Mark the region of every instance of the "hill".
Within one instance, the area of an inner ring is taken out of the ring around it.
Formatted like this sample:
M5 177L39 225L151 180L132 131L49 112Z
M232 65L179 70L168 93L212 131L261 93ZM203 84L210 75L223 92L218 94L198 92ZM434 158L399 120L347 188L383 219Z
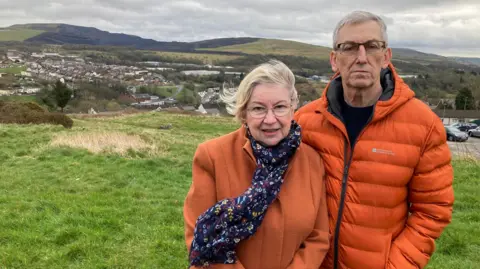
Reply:
M0 151L0 199L2 206L0 212L1 268L188 268L187 255L184 239L182 209L184 200L191 183L192 161L195 150L199 143L235 130L240 125L229 118L171 114L166 112L153 112L105 118L72 116L75 122L72 129L49 125L30 125L24 126L0 124L0 136L2 140ZM456 159L453 163L455 174L454 186L456 199L452 222L437 242L437 250L429 263L429 268L441 269L454 268L477 268L480 232L478 225L480 200L479 167L477 161ZM159 125L172 124L172 129L160 130Z
M449 57L455 59L456 61L468 64L472 64L475 65L480 66L480 58L470 57Z
M188 53L180 56L176 54L169 58L185 59L190 62L201 61L208 63L223 64L240 67L252 66L274 56L286 62L296 69L321 70L323 74L329 69L328 59L331 48L294 41L248 37L230 38L222 38L191 42L168 42L142 38L138 36L103 31L93 27L87 27L64 24L20 24L0 29L0 41L19 41L23 44L37 44L81 45L99 47L113 47L134 49L146 51ZM480 65L474 65L475 61L471 59L464 59L450 58L403 48L393 48L394 57L393 61L400 71L404 73L411 73L432 72L448 68L453 69L471 69L480 70ZM236 57L225 57L220 55L238 56Z
M331 48L293 41L274 39L258 39L258 41L242 44L218 47L214 49L200 49L219 52L233 52L258 55L256 54L265 55L269 54L280 55L288 55L308 57L323 59L328 59L330 54Z
M5 28L4 29L0 29L0 42L11 41L24 41L35 36L37 36L43 33L44 31L39 30L27 29L18 29L10 28L12 29Z
M120 33L112 33L107 31L103 31L93 27L87 27L64 24L22 24L20 25L15 25L5 28L0 31L0 41L23 41L28 43L55 44L73 44L88 45L111 46L119 46L132 47L137 49L160 50L167 51L190 52L198 48L212 48L256 41L259 38L225 38L192 42L178 42L174 41L170 42L157 41L152 39L147 39L137 36Z

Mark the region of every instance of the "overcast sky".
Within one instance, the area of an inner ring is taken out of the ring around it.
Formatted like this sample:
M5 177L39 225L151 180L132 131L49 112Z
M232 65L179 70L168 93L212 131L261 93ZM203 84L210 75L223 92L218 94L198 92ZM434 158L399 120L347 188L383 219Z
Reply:
M0 0L0 27L5 27L13 24L53 22L95 27L105 31L126 33L162 41L194 41L224 37L258 37L288 39L331 47L331 36L336 23L341 17L353 10L359 9L374 12L384 17L387 23L390 46L395 47L405 47L442 55L473 56L480 57L480 0L405 0L401 1L387 0L339 0L335 1L313 0L184 0L43 0Z

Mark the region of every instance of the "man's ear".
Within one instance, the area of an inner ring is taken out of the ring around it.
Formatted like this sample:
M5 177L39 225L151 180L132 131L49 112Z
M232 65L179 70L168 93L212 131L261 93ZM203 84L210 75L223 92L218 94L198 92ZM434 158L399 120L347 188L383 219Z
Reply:
M382 67L385 68L387 68L391 61L392 57L392 52L391 48L387 48L386 52L384 54L384 63Z
M331 51L330 54L330 62L332 70L332 71L336 73L338 70L338 68L336 64L336 53L335 51Z

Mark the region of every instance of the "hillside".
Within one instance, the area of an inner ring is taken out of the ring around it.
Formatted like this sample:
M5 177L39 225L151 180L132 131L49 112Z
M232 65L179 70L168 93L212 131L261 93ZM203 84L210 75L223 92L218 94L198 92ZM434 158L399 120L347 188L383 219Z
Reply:
M250 43L234 45L228 46L218 47L214 49L201 49L206 50L220 52L236 52L250 54L256 54L265 55L269 54L282 55L288 55L310 57L322 59L328 59L330 54L331 48L309 44L293 41L274 39L261 39Z
M114 46L120 48L127 48L145 51L164 52L156 55L165 55L165 52L177 53L166 58L180 60L184 59L188 62L202 62L212 64L222 64L240 67L250 67L260 63L273 56L283 60L297 70L316 70L325 73L329 68L328 60L331 48L294 41L284 40L247 37L233 38L222 38L191 42L170 42L158 41L120 33L112 33L95 28L63 24L22 24L0 29L0 42L11 41L19 41L26 45L35 45L52 44L74 46L82 45L91 46L90 50L96 50L95 48ZM480 65L473 64L480 62L479 58L460 59L440 56L403 48L393 48L393 62L402 73L411 73L434 72L445 69L467 69L479 71Z
M174 41L170 42L157 41L152 39L147 39L137 36L120 33L112 33L107 31L103 31L96 28L79 26L64 24L23 24L21 25L15 25L5 28L0 31L0 41L23 41L28 43L55 44L71 44L132 47L138 49L186 52L191 52L198 48L212 48L256 41L259 38L225 38L192 42L178 42Z
M0 29L0 42L9 41L23 41L38 35L42 34L44 31L40 30L26 29L17 29L11 28L13 29L3 28L5 29Z
M183 204L192 180L192 160L198 144L232 131L241 126L230 118L171 114L167 112L151 112L147 113L108 117L89 117L85 115L71 115L75 122L72 129L49 125L27 125L23 126L0 124L0 184L1 202L0 263L3 268L47 268L51 269L78 268L142 268L175 269L188 267L188 255L184 241ZM480 199L480 178L478 162L469 158L465 160L455 156L453 163L455 175L454 185L456 204L451 223L437 242L437 251L428 264L431 269L477 268L480 232L478 226ZM171 124L171 129L161 130L159 126Z
M475 65L480 66L480 58L470 57L449 57L455 59L457 61L468 64L472 64Z

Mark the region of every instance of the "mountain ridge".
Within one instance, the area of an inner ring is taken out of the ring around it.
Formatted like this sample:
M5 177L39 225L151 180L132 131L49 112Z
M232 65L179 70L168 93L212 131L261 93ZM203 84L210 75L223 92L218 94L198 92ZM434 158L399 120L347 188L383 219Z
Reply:
M211 53L237 55L288 55L304 57L314 57L327 59L331 48L302 42L278 39L271 39L255 37L231 37L203 40L191 42L173 41L160 41L122 33L113 33L93 27L82 26L60 23L30 23L28 24L16 24L0 29L0 41L6 41L10 38L14 41L20 41L24 43L41 44L72 45L70 44L85 45L116 46L129 47L142 50L166 51L175 52ZM472 66L476 68L480 67L480 58L471 57L467 58L457 57L448 57L406 48L392 48L396 60L403 63L418 62L423 65L435 62Z

